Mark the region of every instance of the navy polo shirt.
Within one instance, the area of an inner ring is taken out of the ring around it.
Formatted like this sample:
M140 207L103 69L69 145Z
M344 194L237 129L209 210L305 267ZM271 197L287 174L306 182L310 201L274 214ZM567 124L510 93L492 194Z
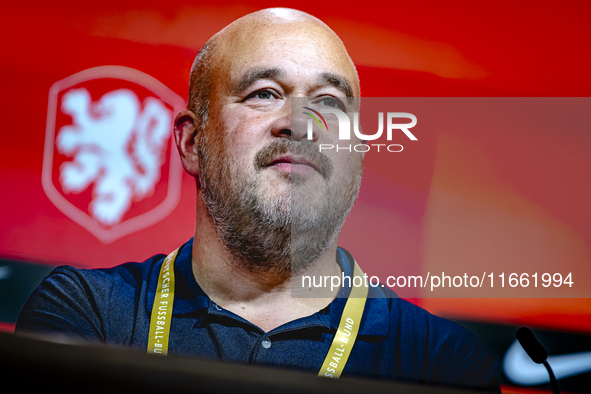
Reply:
M461 326L436 316L402 299L386 288L370 288L357 339L341 377L362 376L423 383L499 390L496 375L498 364L473 335ZM317 374L329 349L340 321L349 289L343 288L340 295L326 308L309 316L294 320L267 332L237 315L218 306L204 292L193 277L191 258L193 239L181 247L174 268L176 282L168 354L295 369ZM16 332L28 331L65 334L89 340L147 349L150 319L160 271L165 255L157 255L141 263L128 263L107 269L82 270L66 266L58 267L41 283L28 300L17 322ZM337 260L345 275L352 276L352 263L342 249L338 249Z

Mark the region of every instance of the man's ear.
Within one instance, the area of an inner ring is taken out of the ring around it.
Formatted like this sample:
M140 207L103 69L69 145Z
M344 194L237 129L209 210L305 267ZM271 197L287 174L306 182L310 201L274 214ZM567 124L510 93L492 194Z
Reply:
M191 111L187 109L178 113L175 119L174 128L174 135L176 144L181 160L183 167L187 173L197 178L199 174L199 165L197 143L197 131L198 123L196 115Z

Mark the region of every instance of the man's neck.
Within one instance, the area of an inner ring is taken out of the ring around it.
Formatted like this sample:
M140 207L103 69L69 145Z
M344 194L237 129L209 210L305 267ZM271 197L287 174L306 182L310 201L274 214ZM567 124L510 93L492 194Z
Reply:
M302 288L302 276L321 278L341 275L341 270L336 260L337 241L308 268L294 276L276 275L272 273L251 272L241 261L236 261L222 244L216 231L205 231L198 226L195 235L192 253L192 268L195 279L207 295L218 305L244 318L267 332L290 321L313 314L329 305L337 294L340 288L331 289L329 280L327 286Z

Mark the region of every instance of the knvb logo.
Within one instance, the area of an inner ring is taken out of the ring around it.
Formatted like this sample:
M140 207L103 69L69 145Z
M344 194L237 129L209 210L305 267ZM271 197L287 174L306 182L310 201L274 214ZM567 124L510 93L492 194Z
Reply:
M184 108L184 100L151 76L129 68L117 66L104 66L86 70L55 83L50 90L43 172L43 187L50 200L68 217L106 243L154 224L168 215L177 204L180 196L181 169L170 142L172 121L175 112Z
M413 128L417 123L417 117L411 113L401 112L387 112L385 116L383 112L378 112L378 128L377 132L371 135L362 134L360 125L359 112L353 112L353 127L351 127L351 121L349 115L343 111L337 108L314 110L305 106L304 108L314 113L303 112L311 117L307 123L307 138L312 141L314 133L313 129L315 121L323 131L323 125L328 131L328 125L322 114L330 114L335 115L338 121L338 126L339 140L344 141L351 140L351 128L356 137L360 139L363 143L355 145L349 145L319 144L319 151L334 149L361 152L366 152L370 150L372 146L377 148L379 152L381 147L385 147L388 152L402 152L403 146L399 144L367 144L368 141L375 141L383 135L384 131L384 120L386 117L386 133L388 141L392 141L395 129L401 131L412 141L418 140L415 136L409 129ZM410 123L395 123L394 119L409 119Z

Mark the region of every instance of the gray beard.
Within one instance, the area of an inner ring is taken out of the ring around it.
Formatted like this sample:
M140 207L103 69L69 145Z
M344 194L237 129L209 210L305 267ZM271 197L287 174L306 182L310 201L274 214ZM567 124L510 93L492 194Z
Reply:
M281 195L274 199L266 198L262 192L260 172L266 168L266 164L281 154L289 153L301 155L316 165L328 182L334 172L328 157L318 151L318 144L307 140L294 142L280 138L257 153L254 160L255 175L248 174L228 157L219 134L205 132L199 142L200 186L205 205L216 227L220 240L236 261L240 261L243 267L254 273L267 273L283 279L304 271L320 257L335 240L358 194L362 170L361 161L358 172L347 179L348 185L326 184L322 191L321 202L314 207L307 205L309 198L305 186L306 178L296 174L283 174L291 185L290 193ZM207 134L218 134L211 137Z

